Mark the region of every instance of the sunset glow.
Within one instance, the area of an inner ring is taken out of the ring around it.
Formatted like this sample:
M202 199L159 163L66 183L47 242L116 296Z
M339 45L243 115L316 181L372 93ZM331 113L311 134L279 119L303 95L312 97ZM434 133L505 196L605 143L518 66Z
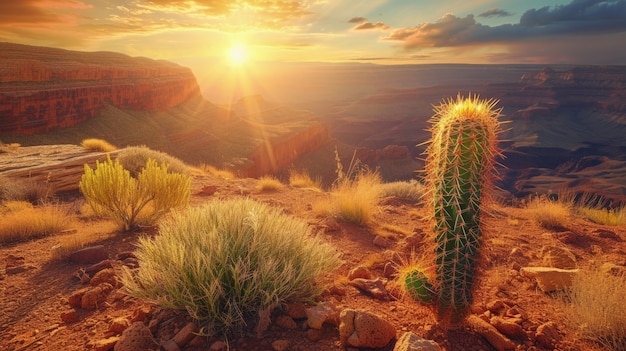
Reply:
M228 58L230 63L236 66L242 65L248 61L249 57L249 52L247 47L242 44L237 44L233 46L228 50Z

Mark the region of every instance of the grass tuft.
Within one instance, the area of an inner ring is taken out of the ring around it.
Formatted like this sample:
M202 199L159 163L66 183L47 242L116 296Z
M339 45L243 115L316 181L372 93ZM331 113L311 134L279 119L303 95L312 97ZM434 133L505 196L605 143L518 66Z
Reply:
M96 151L105 152L109 152L116 151L118 147L116 147L104 140L100 139L92 138L88 138L90 139L85 139L81 142L81 146L89 150Z
M274 177L270 176L264 176L260 178L257 184L257 189L260 191L276 191L280 189L284 186L279 180Z
M587 207L577 207L577 212L587 219L595 223L606 225L615 226L626 225L626 206L624 206L614 209L607 209Z
M126 290L133 296L155 302L169 308L186 309L193 318L207 325L203 331L209 334L238 331L253 319L258 319L261 312L288 301L310 301L322 288L314 283L315 279L337 266L339 260L334 248L312 235L312 229L303 221L287 215L281 211L250 199L229 200L214 200L199 207L173 213L172 217L160 224L158 235L152 238L146 236L139 239L137 253L140 267L135 276L127 269L123 279Z
M409 181L400 181L381 184L382 197L394 196L407 202L416 203L420 201L424 192L424 185L419 182L415 180Z
M365 225L370 222L377 208L381 193L381 181L380 176L377 172L369 171L365 171L357 175L355 179L347 179L337 184L332 192L334 196L333 200L339 216L345 220L360 225Z
M231 171L223 169L219 169L214 166L206 164L201 164L198 168L202 171L214 177L220 178L228 180L233 179L237 178L236 177Z
M321 179L317 178L316 179L312 179L308 172L304 170L299 171L294 169L289 169L289 185L296 188L321 189L322 187L321 183Z
M530 199L526 204L526 208L529 212L533 220L534 220L541 226L547 229L560 229L565 227L570 221L572 207L570 203L560 201L551 199L546 196L539 196Z
M0 223L0 243L9 243L27 240L46 236L66 230L69 221L65 213L64 214L58 206L49 206L35 207L23 205L18 206L9 206L9 210L5 207L3 217Z
M573 282L572 286L566 293L567 300L564 305L567 324L575 330L580 331L583 337L593 340L608 350L617 351L626 351L626 303L626 276L609 274L598 267L593 267L579 272Z

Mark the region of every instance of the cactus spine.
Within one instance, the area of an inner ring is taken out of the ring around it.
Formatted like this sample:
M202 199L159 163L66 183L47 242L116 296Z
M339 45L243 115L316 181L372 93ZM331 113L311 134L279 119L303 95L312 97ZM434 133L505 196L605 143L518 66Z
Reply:
M428 185L428 206L431 210L435 222L434 226L436 263L436 277L434 285L437 301L441 311L449 310L459 311L470 305L475 266L481 235L480 215L484 200L492 186L494 174L495 159L499 152L497 145L500 131L500 124L497 119L500 115L501 109L493 109L498 102L494 100L481 100L475 95L464 98L459 95L456 100L450 99L435 108L435 114L430 121L432 138L426 152L426 181Z

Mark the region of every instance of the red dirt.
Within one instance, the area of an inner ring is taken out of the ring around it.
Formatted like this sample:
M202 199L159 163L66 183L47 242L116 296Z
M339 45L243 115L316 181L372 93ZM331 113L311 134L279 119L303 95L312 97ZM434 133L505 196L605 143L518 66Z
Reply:
M302 218L318 229L326 231L321 237L330 242L341 252L343 264L324 278L324 284L339 288L321 295L320 301L332 301L341 308L363 309L375 313L395 326L398 337L407 330L437 342L447 350L494 350L487 340L462 325L448 328L441 325L430 307L401 296L392 301L382 301L369 297L347 283L347 272L360 265L368 266L375 277L384 278L383 268L387 262L397 263L410 257L412 250L418 256L429 246L423 243L423 235L429 230L421 207L394 199L387 199L375 217L375 224L389 223L414 233L410 238L396 235L387 249L373 244L375 235L371 229L316 216L311 210L312 203L329 195L323 192L287 187L275 192L258 192L255 188L257 181L253 179L224 180L208 177L194 177L192 204L198 204L213 198L250 197L283 209L287 213ZM61 313L70 310L67 297L83 287L76 274L89 265L50 260L50 248L57 244L63 234L44 238L0 247L0 344L6 351L37 350L83 350L92 348L93 343L114 334L108 333L112 320L118 317L134 318L142 311L152 312L152 319L159 322L155 337L160 342L167 341L190 320L184 312L163 310L121 294L122 288L110 294L105 304L94 310L76 309L78 320L68 324L61 320ZM556 297L542 292L533 281L519 275L519 266L542 266L541 248L550 245L570 249L575 256L579 267L588 266L592 260L600 260L620 265L626 265L626 228L598 225L576 218L561 232L548 231L533 223L527 212L520 208L495 206L485 218L487 231L484 235L481 265L474 295L473 314L483 314L488 303L499 299L522 314L521 326L529 337L524 340L514 340L518 350L548 350L533 337L540 324L550 321L555 323L563 339L555 348L559 350L602 350L597 346L580 338L566 326ZM291 350L345 350L340 342L337 326L325 324L319 341L310 341L305 330L287 330L272 324L259 340L251 333L228 342L232 350L272 350L272 341L289 340ZM113 236L96 243L104 246L113 260L120 253L132 251L139 234L113 232ZM74 229L87 232L99 228L106 233L112 232L108 223L82 220ZM197 347L188 346L182 350L207 350L216 339L208 339ZM80 208L81 198L77 196L63 202L70 209ZM5 272L4 268L22 259L23 270ZM204 186L216 186L216 192L209 196L200 194ZM114 268L119 269L122 261L114 261ZM393 343L382 350L393 350Z

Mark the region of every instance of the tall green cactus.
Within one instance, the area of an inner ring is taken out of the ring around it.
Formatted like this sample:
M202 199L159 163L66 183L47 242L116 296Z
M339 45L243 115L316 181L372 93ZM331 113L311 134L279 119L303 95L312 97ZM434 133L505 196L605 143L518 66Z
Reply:
M436 247L436 277L434 285L440 310L460 311L470 305L472 298L472 286L474 279L475 265L482 232L480 218L484 200L493 184L495 159L499 152L497 145L500 131L500 123L497 119L500 115L501 109L493 109L498 102L494 100L481 100L475 95L464 98L459 95L456 100L450 99L435 108L435 114L431 120L432 126L432 138L426 152L426 181L428 185L428 203L435 221L434 228Z

